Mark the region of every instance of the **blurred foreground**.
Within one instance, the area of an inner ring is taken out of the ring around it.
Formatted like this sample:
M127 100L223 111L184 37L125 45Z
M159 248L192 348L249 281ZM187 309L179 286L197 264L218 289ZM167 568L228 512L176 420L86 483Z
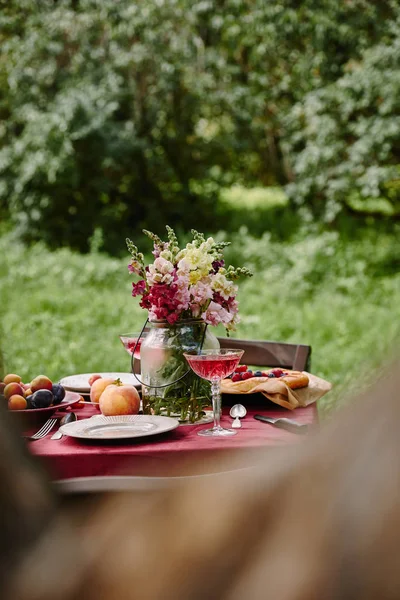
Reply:
M126 493L96 498L88 505L82 502L72 510L58 506L51 490L38 472L26 468L30 461L22 452L19 439L11 434L3 414L0 421L1 467L0 507L3 517L0 534L3 571L2 599L7 600L51 600L135 598L158 599L170 597L178 600L204 598L298 600L312 599L393 600L400 596L400 574L397 566L400 540L400 439L397 431L400 414L400 364L397 360L368 393L338 414L316 434L297 447L260 455L246 471L225 472L240 465L225 462L219 466L225 475L188 479L145 494Z

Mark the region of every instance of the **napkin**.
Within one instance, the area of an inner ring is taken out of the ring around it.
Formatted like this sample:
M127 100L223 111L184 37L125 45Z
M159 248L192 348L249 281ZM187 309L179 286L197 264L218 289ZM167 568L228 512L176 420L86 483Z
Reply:
M309 379L309 384L305 387L299 389L293 390L283 381L279 378L259 378L261 381L250 390L245 390L247 381L242 381L234 382L230 379L224 379L221 383L221 393L230 394L248 394L261 393L271 401L285 408L292 410L298 407L304 407L315 402L331 390L332 384L327 381L309 373L305 372Z

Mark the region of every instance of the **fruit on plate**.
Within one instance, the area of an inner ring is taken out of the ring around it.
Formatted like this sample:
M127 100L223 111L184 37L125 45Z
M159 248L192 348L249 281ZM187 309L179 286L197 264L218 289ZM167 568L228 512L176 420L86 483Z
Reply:
M8 400L8 406L9 410L23 410L27 408L27 401L24 397L20 395L14 394Z
M106 416L131 415L139 413L140 401L139 393L133 385L124 385L119 379L106 387L100 396L99 403L101 413Z
M53 404L56 405L60 404L64 398L66 393L64 387L60 384L53 384L52 387L52 391L51 389L54 398L53 400Z
M30 398L30 403L33 408L46 408L52 405L54 398L53 394L50 390L44 389L40 389L34 392Z
M3 391L3 394L7 400L11 398L12 395L18 395L24 397L25 397L25 392L23 388L19 383L15 382L9 382L5 387Z
M3 381L6 385L13 382L20 383L21 383L21 378L19 375L13 374L7 374L3 379Z
M98 403L101 395L108 385L111 385L116 380L109 378L102 378L95 380L90 389L90 401L93 402Z
M60 404L64 398L66 393L64 388L59 384L52 384L51 380L45 375L41 375L34 378L31 383L23 383L21 377L15 374L8 374L0 384L0 394L7 402L9 410L18 411L28 409L46 408Z
M102 378L103 377L99 374L92 374L89 378L88 380L89 386L92 386L95 381Z
M53 385L51 380L47 377L43 375L38 375L40 376L35 377L31 382L30 388L33 393L40 390L47 389L47 390L52 391L52 387Z

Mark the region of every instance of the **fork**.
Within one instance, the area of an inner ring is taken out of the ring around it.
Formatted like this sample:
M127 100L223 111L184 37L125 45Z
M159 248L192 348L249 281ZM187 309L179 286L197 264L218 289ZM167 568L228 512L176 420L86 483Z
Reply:
M45 437L51 430L55 425L58 419L54 418L49 418L44 424L36 433L31 436L23 436L23 438L29 440L33 441L41 439Z

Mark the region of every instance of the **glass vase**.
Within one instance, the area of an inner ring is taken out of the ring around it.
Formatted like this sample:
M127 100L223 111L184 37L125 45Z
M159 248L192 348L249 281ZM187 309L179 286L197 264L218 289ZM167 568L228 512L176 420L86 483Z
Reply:
M141 346L141 371L143 410L144 414L153 414L177 417L182 422L189 422L193 423L201 419L204 414L204 408L211 404L211 394L210 383L197 376L189 367L183 353L196 351L202 349L216 349L220 346L218 340L201 319L188 319L179 321L172 326L166 321L149 322L150 331Z

